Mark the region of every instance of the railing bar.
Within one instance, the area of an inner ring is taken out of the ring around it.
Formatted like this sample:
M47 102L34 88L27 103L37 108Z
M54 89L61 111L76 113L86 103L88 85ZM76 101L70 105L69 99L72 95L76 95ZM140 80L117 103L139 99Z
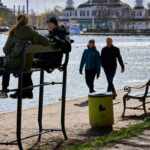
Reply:
M47 81L47 83L35 85L33 86L28 86L28 87L21 89L23 90L32 89L30 88L35 88L43 86L55 85L64 84L61 82L54 82L48 83ZM14 92L19 90L17 89L11 89L6 92ZM1 90L0 90L1 93L3 91Z
M0 145L19 145L16 143L11 142L13 143L10 142L7 142L5 143L0 143ZM16 142L16 141L15 140L15 142Z

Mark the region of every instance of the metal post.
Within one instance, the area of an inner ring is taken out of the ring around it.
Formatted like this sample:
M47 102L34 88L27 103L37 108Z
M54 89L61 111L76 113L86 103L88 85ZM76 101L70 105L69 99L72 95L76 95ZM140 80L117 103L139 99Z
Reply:
M20 150L23 150L22 142L21 137L21 133L22 119L22 81L23 73L21 73L19 74L18 89L18 94L17 109L17 130L16 128L17 132L16 130L17 138L18 146Z
M29 14L29 0L26 0L26 12L28 16Z
M41 139L41 134L43 129L42 124L43 109L43 102L44 88L44 84L43 86L44 82L44 70L41 70L40 73L40 85L43 85L41 86L40 86L39 91L40 89L39 94L39 104L38 117L39 131L39 135L38 140L40 143Z
M65 124L65 114L66 100L66 91L67 77L67 66L65 66L63 74L63 81L62 94L62 98L61 113L61 124L62 130L65 140L69 139L68 138L66 133Z

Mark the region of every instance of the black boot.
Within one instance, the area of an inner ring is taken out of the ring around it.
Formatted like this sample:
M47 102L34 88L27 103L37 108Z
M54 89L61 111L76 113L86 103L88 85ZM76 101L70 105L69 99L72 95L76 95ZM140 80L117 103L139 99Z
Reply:
M23 93L22 95L22 99L32 99L33 97L33 93L31 92L27 92L29 93ZM10 95L11 98L16 99L17 99L19 95L17 91L16 93Z
M90 93L95 93L96 91L94 89L90 89Z

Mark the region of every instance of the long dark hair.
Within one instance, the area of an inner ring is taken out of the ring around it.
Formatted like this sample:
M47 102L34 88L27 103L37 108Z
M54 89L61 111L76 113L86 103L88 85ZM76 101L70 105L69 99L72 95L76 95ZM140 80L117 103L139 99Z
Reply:
M28 17L25 15L19 15L17 18L17 22L15 26L14 24L14 28L13 26L9 33L9 35L14 35L16 31L19 27L24 26L28 24Z

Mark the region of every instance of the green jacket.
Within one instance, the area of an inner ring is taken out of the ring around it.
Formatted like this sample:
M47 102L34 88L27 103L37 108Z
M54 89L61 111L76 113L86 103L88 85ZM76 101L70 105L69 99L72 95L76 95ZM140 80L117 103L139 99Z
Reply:
M38 44L44 46L48 46L49 44L49 40L38 33L28 26L22 26L24 27L17 28L17 29L14 35L9 35L9 36L3 49L4 52L7 58L7 61L6 68L11 70L15 69L19 69L21 66L22 62L21 53L23 48L21 44L18 42L23 41L29 41L34 45ZM31 54L28 54L26 63L33 58Z

